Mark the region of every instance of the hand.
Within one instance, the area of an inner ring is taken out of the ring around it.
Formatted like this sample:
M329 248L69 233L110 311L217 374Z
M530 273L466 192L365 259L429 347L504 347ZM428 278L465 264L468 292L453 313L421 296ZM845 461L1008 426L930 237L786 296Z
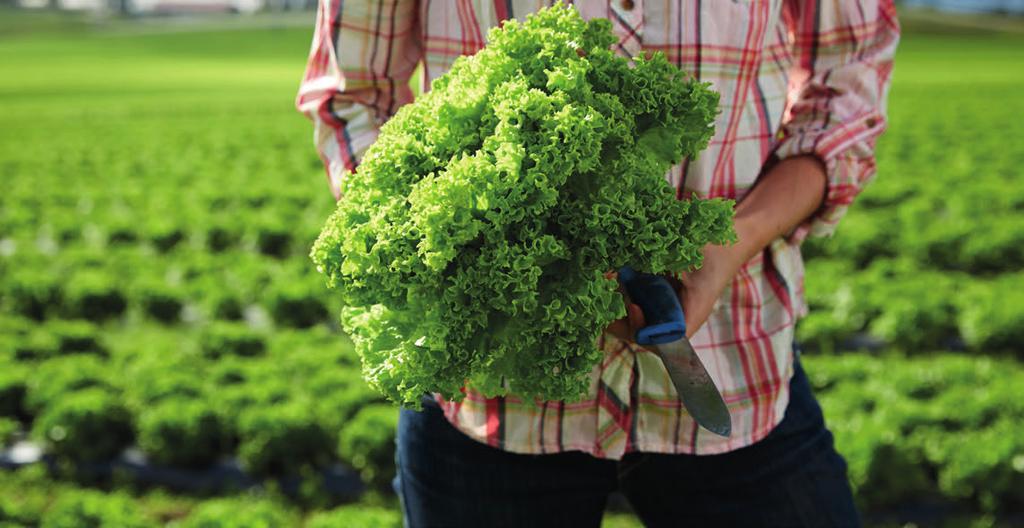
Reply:
M633 342L636 338L636 332L645 326L642 310L639 305L630 302L624 294L623 298L626 305L627 316L616 320L611 323L606 327L605 332L613 335L617 338L621 340Z
M686 330L687 338L692 337L703 325L710 315L716 302L747 260L747 255L740 244L728 246L706 246L704 252L704 263L700 269L680 274L679 281L669 280L677 287L686 322Z
M737 206L734 224L738 242L727 246L705 246L703 265L700 269L680 275L680 299L686 319L687 337L692 337L705 323L718 299L745 263L763 251L774 239L792 232L797 225L812 215L822 204L827 181L824 163L814 156L799 156L779 161L762 176L752 190L747 193Z
M628 296L620 284L619 289L625 304L627 315L626 317L615 320L606 327L605 332L613 335L620 340L629 341L635 341L635 336L637 331L645 326L642 311L639 305L629 301ZM617 272L611 271L605 274L606 278L617 281Z
M823 201L827 182L824 163L814 156L806 155L786 159L778 162L760 178L756 185L743 198L737 206L734 222L738 241L734 244L726 246L709 245L704 248L704 261L701 269L680 274L680 281L669 278L679 293L687 328L687 337L692 337L705 323L718 299L745 263L766 248L776 238L787 234L819 208ZM644 327L643 315L639 306L626 300L627 317L614 321L605 329L620 339L634 341L636 330Z
M687 337L691 337L704 323L709 316L717 299L745 261L742 254L735 250L735 246L709 246L705 248L704 265L701 269L681 274L681 282L671 275L667 278L679 295L686 321ZM627 294L620 288L625 305L627 316L613 321L604 331L621 340L634 342L637 331L646 325L641 307L630 301ZM615 278L615 273L609 273L608 278Z

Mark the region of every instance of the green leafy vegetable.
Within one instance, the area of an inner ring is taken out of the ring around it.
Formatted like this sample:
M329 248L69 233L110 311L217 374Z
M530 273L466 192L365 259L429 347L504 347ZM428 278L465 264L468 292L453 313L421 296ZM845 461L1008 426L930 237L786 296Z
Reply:
M719 96L706 85L689 79L660 54L629 61L608 50L615 40L607 20L584 21L573 8L556 6L539 12L522 24L510 20L489 34L490 44L474 56L459 58L429 91L386 123L358 169L341 185L344 196L314 245L311 256L344 301L342 324L354 339L369 383L392 400L413 405L429 390L457 399L466 385L492 396L512 392L530 398L573 400L587 391L590 371L602 356L595 343L605 325L625 313L615 282L604 274L627 264L645 272L664 273L700 266L704 244L731 241L731 203L723 200L679 200L663 176L671 165L698 154L711 138Z

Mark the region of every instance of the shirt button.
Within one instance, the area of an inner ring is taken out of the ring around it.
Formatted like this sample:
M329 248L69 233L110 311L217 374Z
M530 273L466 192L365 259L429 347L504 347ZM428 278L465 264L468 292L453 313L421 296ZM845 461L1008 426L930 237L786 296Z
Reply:
M621 7L626 10L632 10L635 6L635 4L633 0L622 0L621 3Z

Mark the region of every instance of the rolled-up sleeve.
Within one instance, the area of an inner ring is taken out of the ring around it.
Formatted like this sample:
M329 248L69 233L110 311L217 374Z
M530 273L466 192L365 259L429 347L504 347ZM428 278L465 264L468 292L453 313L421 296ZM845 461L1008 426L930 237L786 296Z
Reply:
M824 163L827 174L827 191L821 208L793 234L798 241L809 235L830 235L854 198L876 174L875 142L887 126L886 103L896 47L899 40L899 26L893 0L853 0L849 1L789 0L784 3L784 18L790 28L795 60L791 71L789 104L780 132L780 139L774 154L780 159L801 155L815 155Z
M381 125L396 112L399 107L414 98L408 81L421 60L422 54L417 16L418 0L320 0L309 58L296 100L296 108L313 121L315 146L324 163L330 187L336 198L341 198L341 183L347 174L355 171L366 149L375 141Z

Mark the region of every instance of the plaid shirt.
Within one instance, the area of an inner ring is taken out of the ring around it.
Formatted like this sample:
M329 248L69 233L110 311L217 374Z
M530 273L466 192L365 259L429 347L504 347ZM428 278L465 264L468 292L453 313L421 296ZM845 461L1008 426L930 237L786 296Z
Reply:
M576 0L583 18L604 17L612 20L621 54L632 57L644 50L660 51L681 68L712 84L721 95L722 109L710 147L697 158L672 168L665 177L681 196L742 198L770 160L808 153L819 157L827 168L828 190L822 209L791 235L779 239L742 267L692 342L726 400L733 420L733 435L728 440L700 430L683 407L660 360L651 351L608 335L599 340L605 359L593 370L590 394L580 402L527 402L513 396L489 399L470 391L462 403L439 400L449 421L472 438L515 453L548 453L577 450L613 460L630 451L711 454L742 448L766 436L782 418L789 399L788 382L793 371L793 326L805 311L800 243L808 234L829 234L859 191L875 173L874 142L885 127L885 102L899 29L892 0ZM375 140L380 125L414 97L407 84L418 65L424 64L423 90L459 56L476 52L485 44L488 29L511 17L521 19L550 0L321 0L308 64L296 104L315 124L315 141L336 198L339 181L356 168L363 151Z

